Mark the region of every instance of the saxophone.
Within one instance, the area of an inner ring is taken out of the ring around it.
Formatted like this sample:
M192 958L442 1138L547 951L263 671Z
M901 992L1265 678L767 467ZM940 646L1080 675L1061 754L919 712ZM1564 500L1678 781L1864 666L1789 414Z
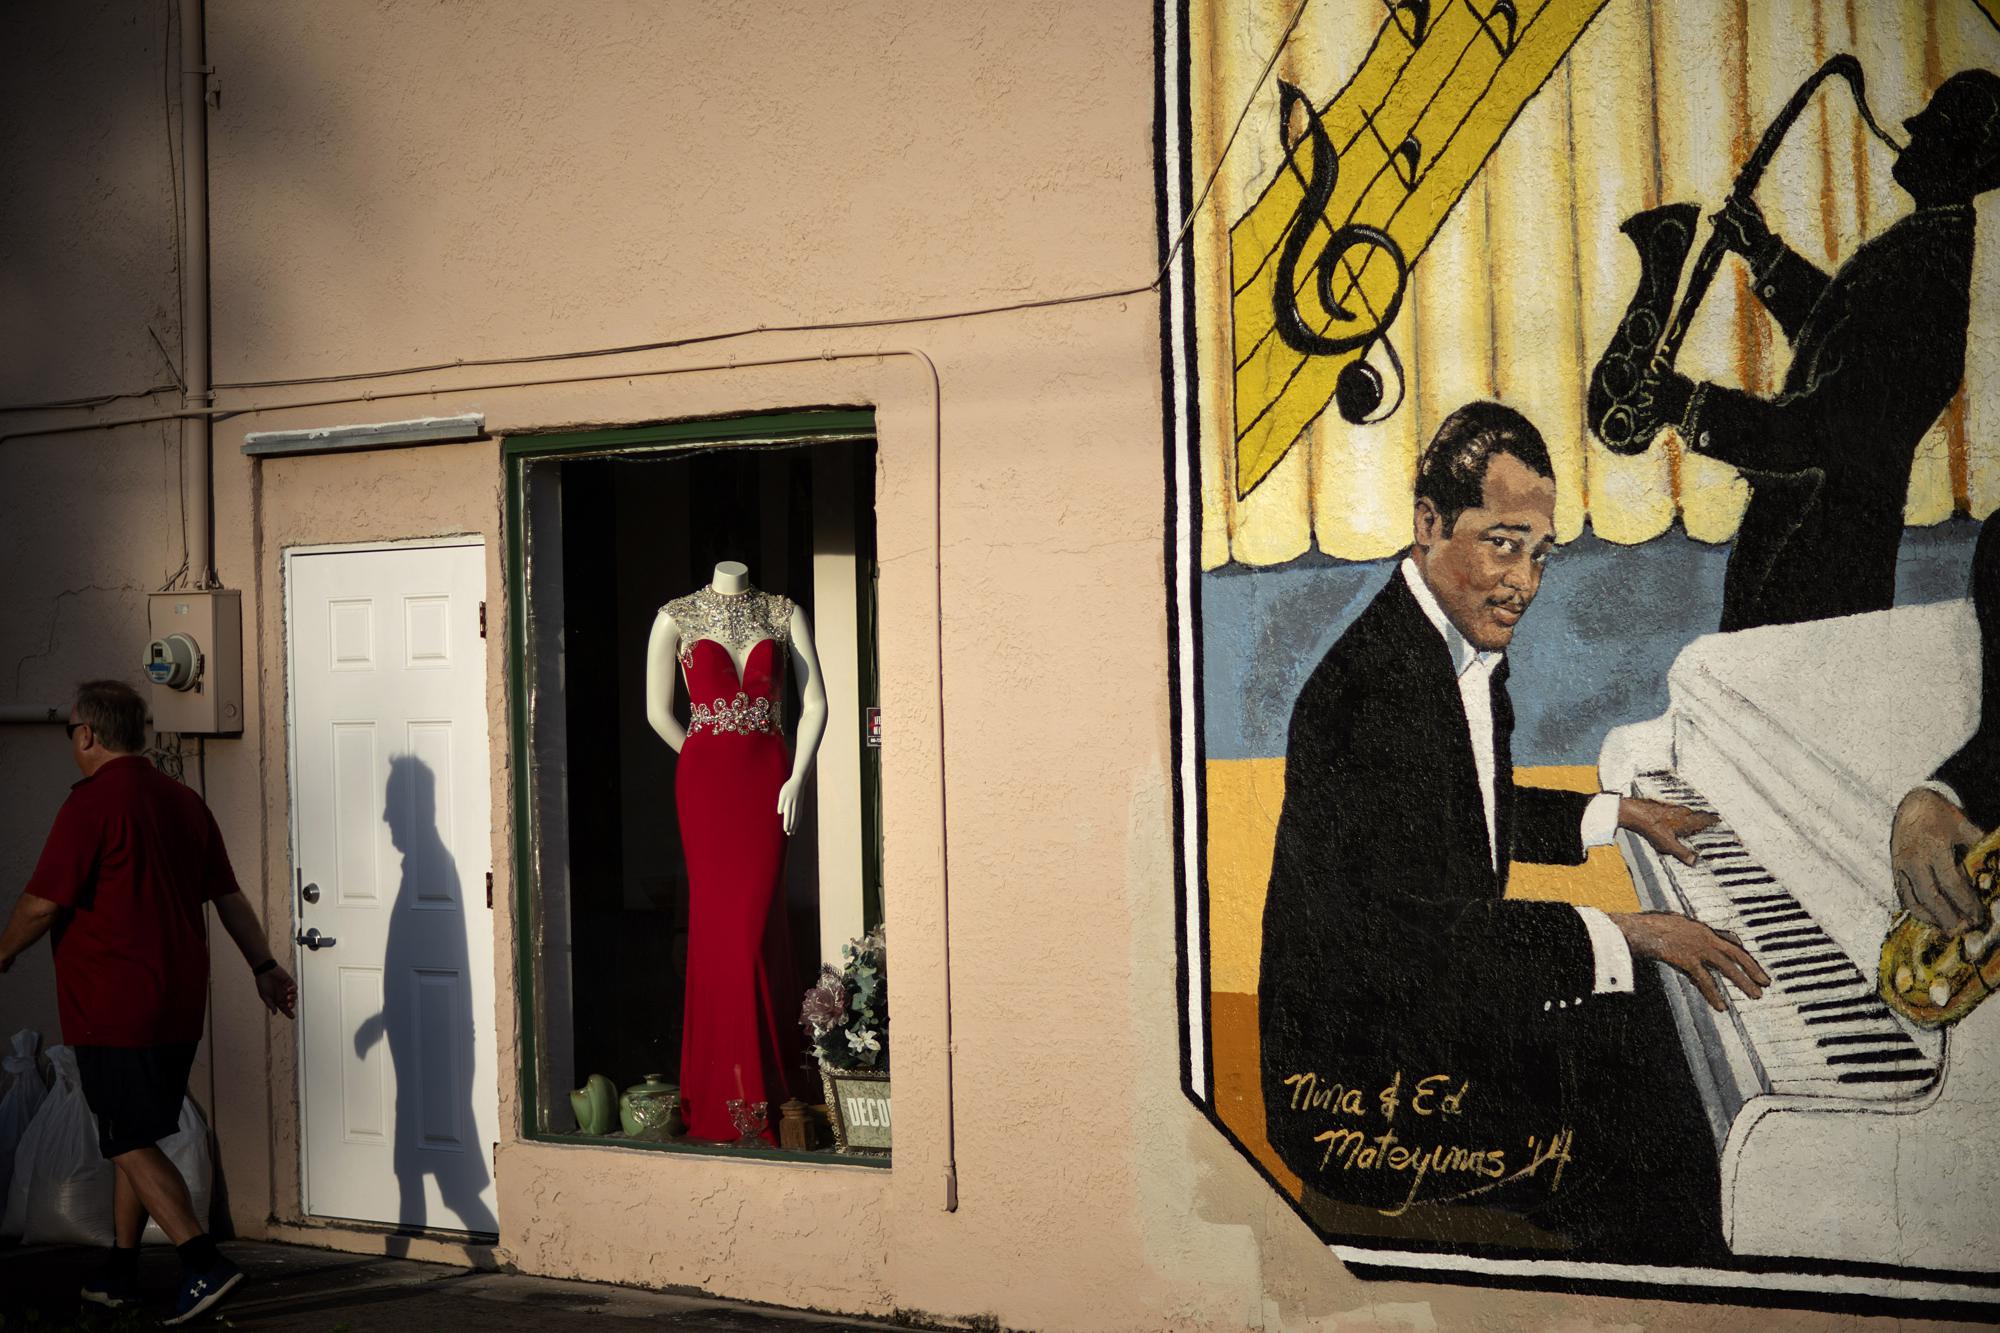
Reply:
M1635 213L1620 227L1640 251L1641 281L1608 347L1593 368L1585 407L1590 428L1611 452L1628 455L1645 452L1665 423L1649 413L1639 399L1649 373L1673 367L1692 320L1725 256L1722 234L1713 231L1695 261L1676 310L1675 300L1700 214L1693 203L1673 203ZM1747 200L1753 195L1770 161L1823 82L1837 76L1849 85L1858 113L1869 130L1894 152L1902 148L1877 122L1867 100L1862 66L1852 54L1835 54L1801 84L1768 127L1733 183L1731 195Z
M1885 938L1879 960L1879 995L1892 1009L1924 1027L1940 1027L1956 1022L2000 986L2000 920L1995 920L2000 901L2000 829L1994 830L1966 854L1962 863L1985 909L1985 925L1959 937L1944 939L1939 928L1906 912L1899 914Z

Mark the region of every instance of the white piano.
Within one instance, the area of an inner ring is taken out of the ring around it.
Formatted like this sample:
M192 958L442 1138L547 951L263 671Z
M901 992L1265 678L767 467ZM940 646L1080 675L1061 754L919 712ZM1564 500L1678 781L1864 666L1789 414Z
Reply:
M1669 970L1667 988L1690 1069L1707 1108L1721 1163L1723 1236L1734 1254L1864 1262L1973 1273L2000 1273L2000 999L1991 1000L1944 1033L1916 1028L1875 999L1880 945L1897 907L1888 864L1888 834L1895 804L1974 731L1979 705L1979 638L1969 603L1955 602L1704 637L1683 650L1669 673L1670 707L1665 717L1612 731L1599 757L1604 787L1713 808L1721 821L1701 839L1702 860L1690 869L1621 832L1620 846L1646 908L1685 912L1740 935L1776 983L1754 1002L1729 989L1732 1012L1717 1016L1685 979Z

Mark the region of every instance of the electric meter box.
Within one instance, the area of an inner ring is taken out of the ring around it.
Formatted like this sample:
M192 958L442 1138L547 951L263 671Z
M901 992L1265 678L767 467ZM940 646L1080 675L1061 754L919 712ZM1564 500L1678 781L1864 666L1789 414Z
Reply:
M151 684L151 706L155 731L197 735L239 735L244 730L241 595L240 590L206 589L154 593L148 598L151 640L142 663Z

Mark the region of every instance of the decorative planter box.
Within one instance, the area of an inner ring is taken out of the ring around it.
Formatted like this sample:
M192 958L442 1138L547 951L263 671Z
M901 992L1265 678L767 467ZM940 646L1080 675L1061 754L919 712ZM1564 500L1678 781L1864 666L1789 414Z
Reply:
M821 1073L837 1151L851 1153L888 1154L891 1148L891 1108L890 1075L886 1072L836 1070L822 1068Z

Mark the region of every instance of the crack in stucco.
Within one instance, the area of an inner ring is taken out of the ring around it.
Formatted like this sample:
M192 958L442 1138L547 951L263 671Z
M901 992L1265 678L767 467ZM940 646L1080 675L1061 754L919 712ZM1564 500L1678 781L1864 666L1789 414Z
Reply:
M137 585L127 583L112 585L87 584L61 590L55 595L49 615L44 645L41 649L24 654L15 661L13 676L13 693L16 700L20 698L21 678L27 664L32 661L47 659L53 655L57 641L61 613L65 602L90 592L109 593L142 591Z
M932 549L927 543L898 551L878 554L877 562L879 566L890 566L929 555Z

